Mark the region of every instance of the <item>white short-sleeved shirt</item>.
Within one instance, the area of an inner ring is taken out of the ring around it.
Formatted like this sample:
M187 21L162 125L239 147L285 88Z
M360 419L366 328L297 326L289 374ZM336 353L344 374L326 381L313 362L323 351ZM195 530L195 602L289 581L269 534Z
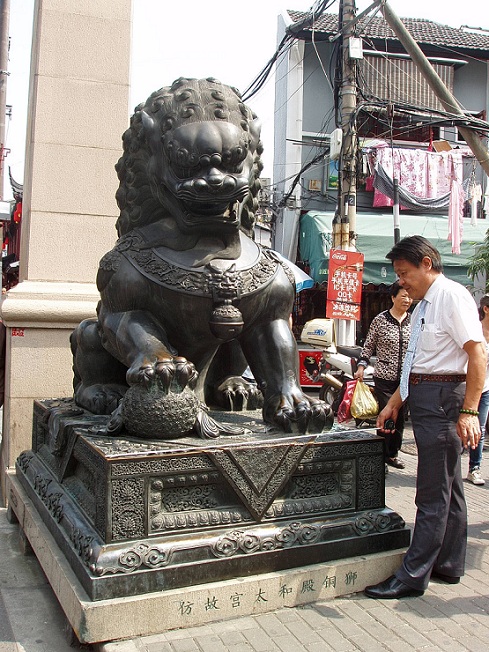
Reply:
M411 372L429 374L459 374L466 373L468 357L462 346L468 341L485 342L476 304L468 290L458 283L448 279L441 273L431 285L424 298L427 302L424 321L417 345ZM416 312L419 308L419 303L412 318L412 324L416 322Z

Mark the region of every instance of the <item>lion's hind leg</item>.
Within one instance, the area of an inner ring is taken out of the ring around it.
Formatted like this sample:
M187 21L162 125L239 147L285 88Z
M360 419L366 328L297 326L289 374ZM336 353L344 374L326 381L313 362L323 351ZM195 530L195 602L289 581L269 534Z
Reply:
M70 336L71 349L73 354L74 388L74 396L76 404L96 414L111 414L118 406L128 387L126 380L127 368L105 350L102 344L98 327L98 322L94 319L82 321Z

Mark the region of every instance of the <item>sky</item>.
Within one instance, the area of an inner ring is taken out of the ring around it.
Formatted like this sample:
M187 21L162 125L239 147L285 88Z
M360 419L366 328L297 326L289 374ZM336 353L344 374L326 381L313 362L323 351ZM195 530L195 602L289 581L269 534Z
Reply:
M242 2L215 0L211 4L196 0L186 0L182 3L158 0L133 0L133 32L131 46L131 84L128 118L135 106L146 99L153 91L170 84L179 76L202 77L212 76L243 91L252 82L275 52L277 39L277 16L288 9L307 11L313 6L313 0L249 0ZM6 162L6 170L10 165L14 177L19 183L23 182L26 119L30 62L30 48L34 0L10 0L10 55L7 86L7 104L12 106L12 117L6 122L6 147L10 150ZM466 0L462 2L443 0L390 0L389 4L398 16L430 19L454 27L465 25L489 29L489 3L479 0ZM263 90L248 102L261 119L265 168L261 176L271 177L273 160L273 127L274 101L273 78L270 78ZM357 0L356 4L358 13L372 4L367 0ZM331 3L328 13L337 13L340 5L338 0ZM7 173L4 199L10 199L11 193Z

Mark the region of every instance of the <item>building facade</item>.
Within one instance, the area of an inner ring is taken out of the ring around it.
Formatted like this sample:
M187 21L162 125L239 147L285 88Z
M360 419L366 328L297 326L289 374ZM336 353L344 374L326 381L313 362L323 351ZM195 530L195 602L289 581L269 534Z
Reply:
M470 282L466 269L474 248L485 236L489 211L488 177L460 134L459 127L470 126L476 128L487 145L489 96L489 31L453 28L423 19L401 19L447 88L460 104L463 115L448 114L382 15L366 16L354 25L350 40L341 36L341 16L330 14L314 16L291 10L280 18L278 40L285 47L277 59L276 82L274 180L275 227L273 233L273 246L284 255L305 265L317 282L316 291L327 282L327 262L335 213L341 213L338 200L342 174L348 158L343 150L336 158L338 131L343 122L341 89L347 82L355 92L355 103L347 128L352 130L356 173L356 220L353 245L366 256L364 282L379 287L395 280L385 255L395 241L388 237L393 211L389 185L395 178L401 190L400 237L421 233L432 239L441 250L447 275ZM302 256L301 249L309 250L303 238L311 237L311 222L319 223L317 236L321 241L323 260L310 261ZM462 242L447 242L450 220L461 212ZM452 178L463 188L463 205L454 209ZM342 62L345 46L352 66L346 78Z

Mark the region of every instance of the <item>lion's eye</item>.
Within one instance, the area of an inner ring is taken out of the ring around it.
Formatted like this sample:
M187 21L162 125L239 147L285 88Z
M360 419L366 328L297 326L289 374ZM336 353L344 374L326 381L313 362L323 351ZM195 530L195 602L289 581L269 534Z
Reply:
M248 154L248 149L247 145L242 145L236 147L228 153L228 157L226 161L230 168L232 166L237 172L241 172L242 168L243 168L242 163L245 161Z

